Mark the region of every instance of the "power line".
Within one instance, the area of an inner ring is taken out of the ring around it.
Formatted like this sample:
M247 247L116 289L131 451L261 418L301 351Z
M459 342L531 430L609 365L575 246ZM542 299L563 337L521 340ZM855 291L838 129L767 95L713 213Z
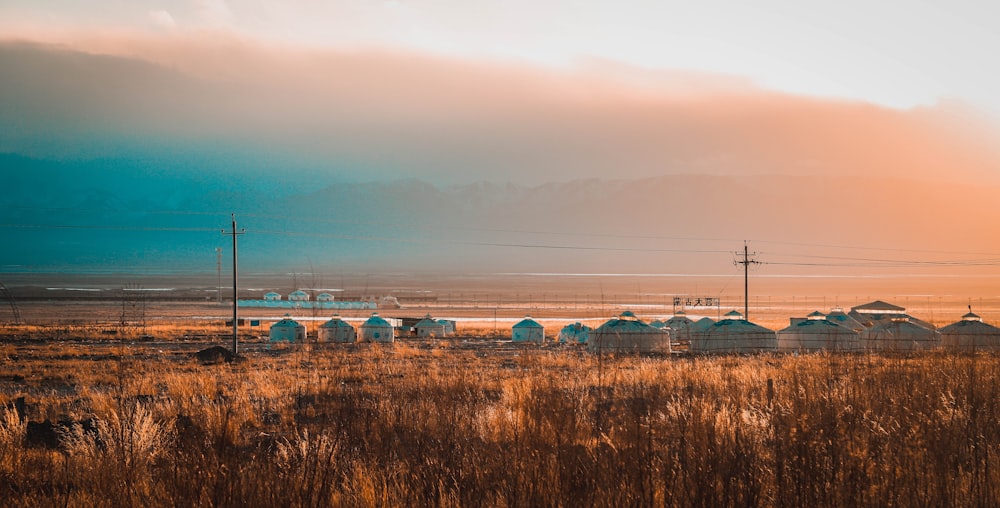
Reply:
M974 259L950 259L944 260L883 258L783 253L772 254L778 257L793 258L789 261L772 260L758 264L788 266L835 267L870 268L875 267L951 267L1000 266L1000 253L944 251L911 249L886 249L882 248L772 241L764 240L763 243L862 250L946 254L997 256L996 258ZM400 242L413 243L440 243L492 247L592 251L713 254L722 254L730 251L712 249L682 248L621 247L523 242L503 242L456 240L420 239L366 235L337 234L303 231L275 230L262 230L254 232L263 235L294 236L346 240ZM38 224L8 224L0 224L0 228L25 229L88 230L194 233L217 231L215 228L199 227ZM622 238L700 241L718 241L723 239L705 238L587 233L550 233L542 231L490 228L445 227L444 229L471 231L541 234L603 238ZM795 261L795 259L831 260L827 261Z

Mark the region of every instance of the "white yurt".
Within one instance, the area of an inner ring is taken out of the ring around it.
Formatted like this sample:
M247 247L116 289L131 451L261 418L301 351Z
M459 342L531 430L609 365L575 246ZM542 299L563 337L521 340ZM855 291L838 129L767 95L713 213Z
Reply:
M687 332L686 338L689 342L693 342L700 335L705 333L717 322L708 317L704 317L691 324ZM684 338L676 335L672 336L673 340L681 340Z
M316 300L318 302L331 302L335 301L335 297L330 293L326 292L324 292L317 295Z
M427 314L423 319L417 322L414 326L417 337L443 337L447 335L447 326L432 318L430 314Z
M777 347L778 351L793 352L831 351L850 352L862 350L860 333L830 321L823 313L817 311L808 315L806 319L793 321L791 325L777 332Z
M735 310L725 315L720 321L711 325L707 330L693 333L691 339L689 350L693 352L717 352L746 353L768 351L774 351L777 347L777 338L774 331L750 322L744 319L742 314Z
M589 335L592 330L590 327L579 322L569 324L562 328L558 336L558 343L571 343L586 344L589 339Z
M365 341L385 343L390 343L394 342L394 328L389 322L379 316L378 313L373 313L371 317L360 326L361 340Z
M525 318L512 326L512 342L533 342L540 343L544 342L544 327L527 315Z
M288 295L288 301L310 301L310 295L304 291L300 290L296 290Z
M690 328L690 332L704 332L710 329L716 322L712 319L708 317L703 317L692 324Z
M445 327L445 333L448 337L456 334L457 327L457 323L453 320L440 319L436 321Z
M690 340L690 333L695 322L686 316L685 312L682 310L676 312L672 317L665 321L665 325L670 331L672 340L677 341L681 340L688 341Z
M266 293L264 296L264 300L267 301L280 301L282 297L279 293L271 291L271 292Z
M963 351L1000 351L1000 328L986 323L970 310L970 312L962 316L962 320L943 327L939 330L942 345L947 349Z
M640 320L630 311L625 311L621 315L606 322L592 332L588 344L588 350L592 352L637 353L670 353L670 334L667 330L656 328Z
M832 311L825 316L826 320L838 325L849 329L856 332L862 332L867 328L862 323L856 320L846 313L841 308L837 307L830 310Z
M322 324L318 329L317 338L317 342L350 343L356 342L357 338L357 334L355 328L347 322L342 320L339 315L335 315L328 321Z
M910 351L937 347L941 342L939 333L935 330L927 328L910 320L909 316L904 315L887 320L879 321L864 334L863 342L866 349L876 351Z
M269 337L270 342L304 342L306 337L305 326L292 319L291 319L287 313L283 319L270 326Z

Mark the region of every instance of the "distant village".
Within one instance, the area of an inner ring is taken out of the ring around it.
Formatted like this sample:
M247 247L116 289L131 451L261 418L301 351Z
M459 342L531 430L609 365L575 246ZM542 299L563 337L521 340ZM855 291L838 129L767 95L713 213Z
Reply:
M957 350L1000 350L1000 328L986 323L971 310L957 321L938 329L928 322L908 314L904 307L878 300L844 310L837 307L826 313L816 311L804 317L792 317L788 327L775 331L751 322L738 311L731 311L716 321L706 316L696 320L689 318L684 310L678 310L671 317L646 322L630 311L626 311L595 328L576 322L566 324L555 334L548 334L542 324L528 316L511 326L510 342L542 344L551 343L580 345L595 353L710 353L803 352L827 351L834 352L895 351L906 352L940 347ZM315 337L318 342L341 343L369 342L392 343L398 338L426 338L455 336L456 321L435 318L428 314L421 318L386 318L375 312L357 328L337 315L319 326ZM329 293L321 293L313 302L305 291L292 292L285 301L275 292L268 292L262 300L239 300L240 307L371 310L382 308L400 308L399 302L391 297L352 302L335 300ZM270 342L305 342L307 338L305 326L287 315L269 328Z
M308 292L297 290L290 293L287 299L283 299L281 294L273 291L265 294L261 300L238 300L238 306L252 308L277 308L300 309L332 309L359 310L383 308L401 308L398 301L394 296L372 297L362 301L337 301L331 293L325 292L319 293L313 301Z

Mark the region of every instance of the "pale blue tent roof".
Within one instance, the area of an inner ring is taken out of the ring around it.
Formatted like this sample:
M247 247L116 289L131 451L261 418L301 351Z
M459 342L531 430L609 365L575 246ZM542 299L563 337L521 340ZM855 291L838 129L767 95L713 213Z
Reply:
M665 321L665 325L673 329L678 329L676 330L684 329L690 327L694 324L694 321L687 317L685 313L679 311L677 314Z
M984 322L981 318L970 311L970 312L962 316L962 320L943 327L939 330L941 337L942 344L948 348L995 350L1000 350L1000 328Z
M842 326L824 319L805 319L789 326L781 330L781 332L795 331L799 331L811 333L836 333L839 331L857 333Z
M970 311L970 312L962 316L961 320L943 327L939 330L942 335L949 334L993 335L1000 336L1000 328L989 324L982 321L981 317Z
M384 319L380 317L376 312L367 320L361 326L370 327L391 327L391 324Z
M703 331L708 329L715 324L715 321L708 317L703 317L691 325L691 329L694 331Z
M328 328L337 328L352 327L350 324L340 318L340 316L335 316L329 320L321 325L321 327Z
M543 326L529 317L525 317L523 320L513 325L513 328L544 328Z
M826 315L825 319L839 325L854 331L860 331L866 329L863 324L846 313L842 309L836 308Z
M420 328L429 327L438 328L445 325L445 323L441 323L433 319L429 313L423 319L417 322L414 326L416 328Z
M302 327L303 325L294 320L287 315L283 319L273 324L272 328L276 327L279 328L289 327L291 328Z
M732 310L723 316L723 320L740 320L744 319L743 314L736 310Z
M594 330L590 335L588 342L588 349L594 352L610 351L670 352L670 333L666 330L654 327L638 319L632 312L626 311L617 317L609 320Z

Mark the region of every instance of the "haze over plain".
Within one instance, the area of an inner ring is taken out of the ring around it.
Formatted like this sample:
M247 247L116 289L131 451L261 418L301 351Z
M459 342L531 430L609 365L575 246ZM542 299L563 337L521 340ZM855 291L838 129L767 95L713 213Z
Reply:
M410 40L380 26L378 15L350 2L299 7L329 21L331 36L269 2L180 2L87 13L57 2L46 18L24 2L3 5L0 89L0 160L9 183L2 223L12 246L0 255L5 271L213 271L220 230L234 210L250 231L245 261L252 270L348 267L358 269L707 274L732 272L731 254L747 238L767 257L771 274L838 275L915 274L972 278L996 274L1000 249L988 233L999 212L991 204L1000 184L995 105L967 82L990 83L982 66L969 65L992 36L978 29L980 11L960 6L938 20L924 3L912 6L884 33L904 39L930 24L949 48L948 30L964 29L970 35L963 55L912 57L925 43L902 49L872 41L869 23L889 14L874 8L859 26L838 15L816 20L790 4L778 6L788 19L757 13L758 30L723 32L734 21L689 8L629 4L636 13L611 16L638 24L634 35L596 22L597 6L583 9L580 22L595 23L593 41L553 28L555 43L530 46L569 11L552 6L547 24L505 6L491 22L471 22L465 35L441 15L455 5L386 3L383 10L416 9ZM660 39L642 13L663 13L664 30L684 16L704 22L706 38ZM767 29L799 38L802 49L826 48L807 61L778 49ZM766 55L752 71L718 54L741 43ZM453 16L468 21L477 15L459 8ZM859 69L853 74L843 60L853 54ZM813 35L801 29L811 23L825 27ZM847 84L840 87L808 86L809 82ZM840 47L849 32L862 35ZM348 20L368 20L347 30Z

